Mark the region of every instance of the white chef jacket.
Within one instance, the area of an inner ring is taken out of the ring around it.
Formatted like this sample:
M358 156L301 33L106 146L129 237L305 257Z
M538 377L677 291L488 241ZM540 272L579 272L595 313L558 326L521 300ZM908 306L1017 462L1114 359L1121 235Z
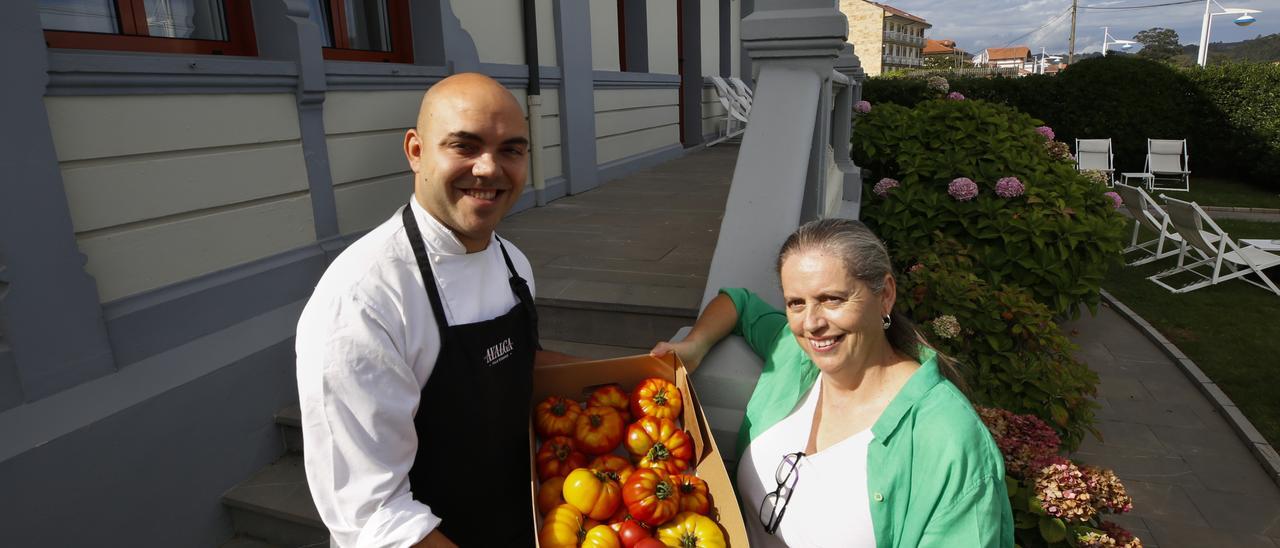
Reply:
M319 514L330 531L333 545L344 547L407 547L421 540L442 521L431 509L413 498L407 476L417 453L417 437L414 420L422 390L431 373L441 347L439 330L399 212L345 249L326 270L302 313L296 337L297 371L307 479ZM421 232L440 291L445 317L452 326L493 319L506 313L518 302L509 285L509 273L496 239L482 252L468 254L456 236L411 199L411 206ZM503 242L517 271L535 290L529 260L510 242Z

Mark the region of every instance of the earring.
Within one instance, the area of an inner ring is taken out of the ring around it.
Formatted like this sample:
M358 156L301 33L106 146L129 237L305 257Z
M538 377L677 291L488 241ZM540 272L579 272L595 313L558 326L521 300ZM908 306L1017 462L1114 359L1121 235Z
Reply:
M884 330L888 330L892 324L892 320L890 315L885 315L882 319L882 327Z

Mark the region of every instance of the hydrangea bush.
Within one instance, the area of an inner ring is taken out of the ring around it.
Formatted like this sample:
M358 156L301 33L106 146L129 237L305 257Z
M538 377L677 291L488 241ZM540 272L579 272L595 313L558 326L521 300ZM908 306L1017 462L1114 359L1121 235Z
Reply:
M1132 501L1123 485L1111 470L1076 463L1059 455L1061 445L1052 430L1038 418L1001 409L978 406L976 410L1004 455L1006 472L1005 481L1014 515L1016 543L1023 548L1098 547L1142 548L1141 541L1115 523L1103 519L1103 514L1120 514L1132 510Z

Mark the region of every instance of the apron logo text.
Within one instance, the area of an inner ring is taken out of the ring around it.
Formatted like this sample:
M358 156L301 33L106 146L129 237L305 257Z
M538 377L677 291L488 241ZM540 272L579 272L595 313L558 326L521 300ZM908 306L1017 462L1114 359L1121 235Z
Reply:
M487 364L491 366L509 357L513 349L513 343L510 337L489 348L485 353L484 358Z

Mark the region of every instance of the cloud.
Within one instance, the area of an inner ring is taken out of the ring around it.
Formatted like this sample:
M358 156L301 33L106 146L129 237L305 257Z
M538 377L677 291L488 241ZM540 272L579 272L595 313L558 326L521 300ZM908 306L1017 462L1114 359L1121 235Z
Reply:
M970 52L978 52L985 48L1009 45L1027 45L1037 52L1042 46L1052 53L1067 52L1072 18L1067 14L1041 30L1036 30L1070 9L1070 0L989 0L978 3L971 0L895 0L888 4L924 18L934 26L925 33L928 38L956 40L958 46ZM1176 31L1182 44L1198 43L1205 5L1198 3L1134 10L1079 10L1076 25L1076 52L1101 51L1103 27L1108 27L1112 38L1130 39L1140 31L1155 27L1171 28ZM1249 27L1231 25L1227 16L1214 18L1210 42L1232 42L1280 32L1280 8L1274 0L1232 0L1223 5L1234 8L1260 9L1266 11L1256 15L1258 21ZM1135 6L1164 3L1170 0L1078 0L1081 6Z

